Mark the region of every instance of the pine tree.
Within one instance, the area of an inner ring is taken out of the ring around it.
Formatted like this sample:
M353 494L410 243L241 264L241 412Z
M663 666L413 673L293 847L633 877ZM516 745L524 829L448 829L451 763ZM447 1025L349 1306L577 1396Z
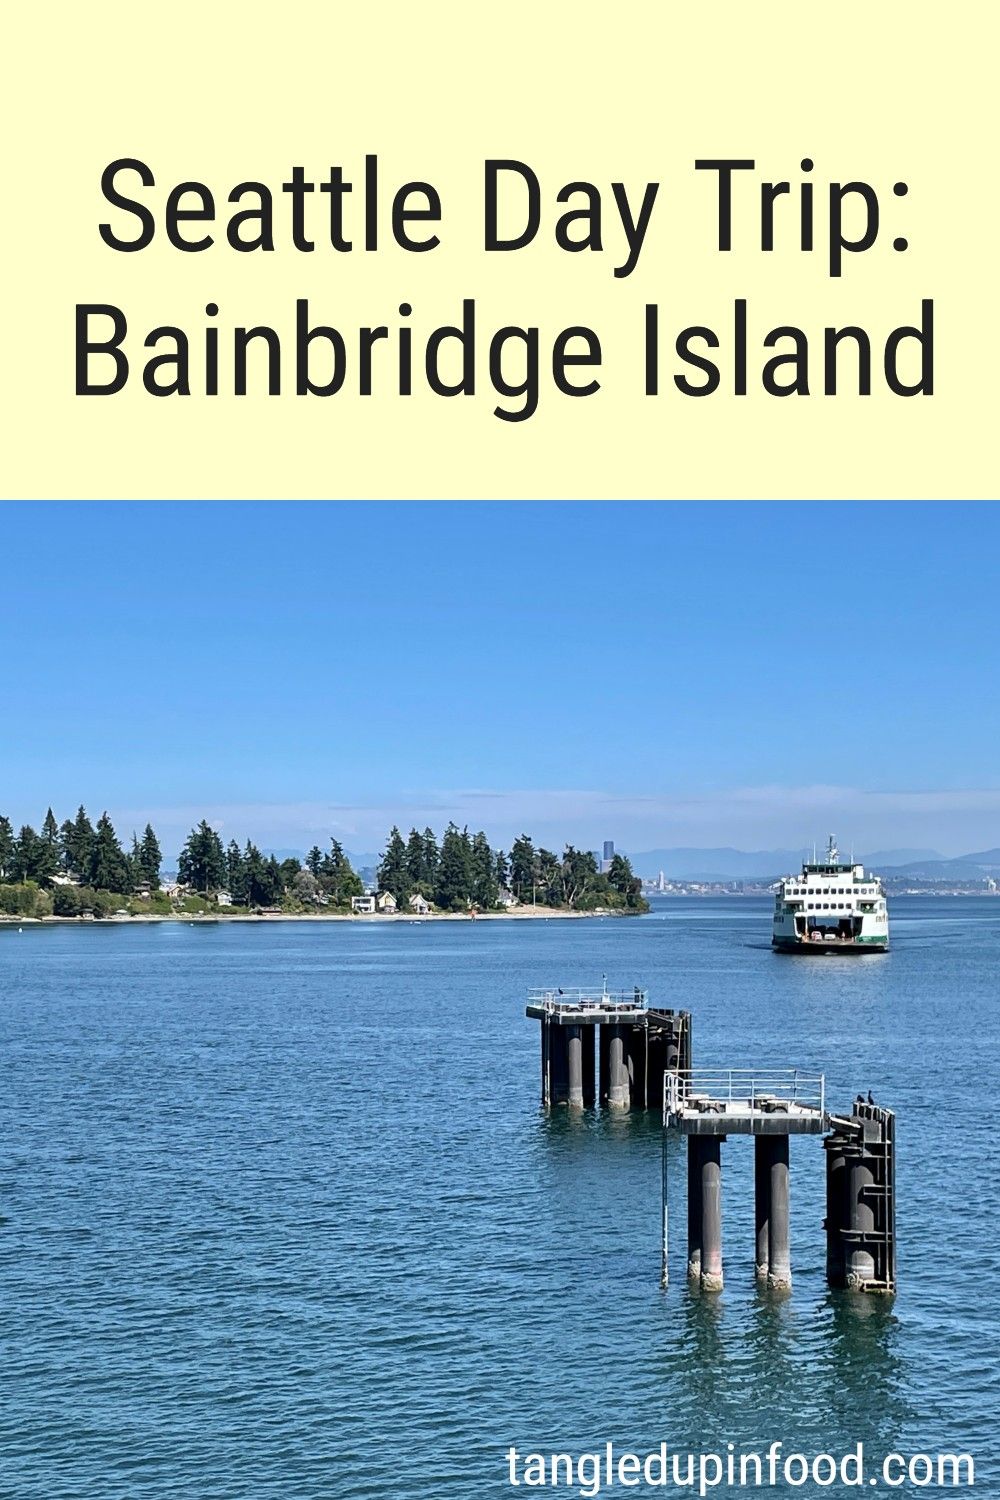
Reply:
M151 824L147 822L139 848L139 863L142 879L148 882L152 890L158 889L160 882L162 856L159 843Z
M192 830L179 857L178 870L180 882L204 894L222 889L226 878L226 864L224 850L218 834L203 819L196 829Z
M60 869L60 845L59 828L51 808L49 806L42 826L42 830L35 847L34 856L34 869L33 878L44 884L48 884Z
M541 847L537 850L535 871L536 877L536 899L545 905L558 906L562 901L561 878L561 862L553 852Z
M415 828L411 828L406 844L405 857L405 868L412 886L423 885L427 879L426 868L426 860L423 837Z
M266 896L263 904L273 905L280 901L284 887L284 879L281 867L273 853L269 858L265 867L264 876ZM301 868L295 860L296 869Z
M527 835L522 834L512 845L510 857L510 881L513 894L522 902L530 902L535 898L538 873L538 857L532 841Z
M622 897L627 908L635 910L648 910L648 904L642 894L642 880L635 875L627 857L617 854L612 859L607 874L608 883Z
M499 891L509 889L510 872L508 862L503 849L496 851L495 860L495 876Z
M0 815L0 880L12 879L15 857L15 842L12 825L8 817Z
M321 872L323 865L323 853L318 845L314 845L307 854L305 860L305 867L314 877L318 877Z
M95 889L125 894L132 889L131 873L128 859L120 843L106 810L101 816L96 826L88 883Z
M461 910L468 907L473 897L472 858L471 844L467 828L460 831L452 821L448 826L442 840L439 866L435 891L435 903L446 910Z
M230 839L229 847L226 851L226 888L238 906L247 906L247 863L235 839Z
M480 831L474 835L471 843L470 864L472 901L479 909L488 910L496 907L498 900L498 889L493 852L484 832Z
M81 804L74 820L66 820L60 828L64 869L83 883L90 883L90 874L94 851L95 833L84 808Z
M243 869L247 904L252 906L266 904L265 863L259 849L248 840L245 847L243 859Z
M378 870L378 880L379 890L391 893L400 905L407 899L412 890L412 881L407 869L406 848L398 827L393 826L387 841L386 849Z
M22 883L36 878L36 869L39 861L41 841L39 836L31 825L22 825L15 844L13 863L13 872L15 881Z
M423 835L423 851L424 871L423 880L429 889L433 889L437 879L440 861L440 853L436 837L431 827L425 827Z

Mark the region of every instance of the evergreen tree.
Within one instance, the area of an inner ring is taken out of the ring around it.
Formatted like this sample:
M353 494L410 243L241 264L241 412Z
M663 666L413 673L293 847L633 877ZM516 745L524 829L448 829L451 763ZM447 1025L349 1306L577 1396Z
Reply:
M178 870L180 882L204 894L222 889L226 878L226 864L224 851L219 835L203 819L196 829L192 830L179 857Z
M151 824L147 822L139 848L139 866L141 873L141 878L149 883L152 890L158 889L160 883L162 856L159 843Z
M319 845L315 845L309 850L305 860L305 867L314 877L318 878L322 870L324 857Z
M81 804L74 820L66 820L61 827L62 856L64 868L81 882L88 883L94 852L95 833L84 808Z
M269 858L265 867L264 874L266 896L263 904L273 905L279 902L283 894L284 886L282 869L273 853ZM294 862L297 871L300 867L298 861Z
M407 868L407 850L398 827L393 826L387 841L386 849L378 870L378 880L379 890L391 893L400 905L407 899L412 889L412 881Z
M634 875L630 862L627 857L617 854L612 858L607 875L608 883L624 900L625 907L635 910L648 910L648 904L642 894L642 883L640 878Z
M244 852L244 863L246 898L247 904L252 906L266 904L267 891L266 886L266 865L259 849L248 840Z
M499 893L493 852L484 832L479 831L472 837L470 855L471 893L473 902L479 909L488 910L496 907Z
M472 850L467 828L460 831L452 821L448 826L442 840L435 893L435 903L446 910L461 910L468 907L473 896Z
M509 889L510 876L508 862L503 849L496 851L495 860L495 876L499 890Z
M132 889L131 874L128 859L119 841L106 810L101 816L96 826L88 883L96 889L125 894Z
M42 841L31 825L23 825L18 834L14 850L13 871L15 881L22 883L36 878L36 870L41 857Z
M427 877L427 865L423 837L415 828L411 828L406 844L405 857L405 867L407 875L412 886L422 885L426 883Z
M334 906L349 906L352 896L363 894L363 885L359 877L354 871L340 843L331 837L331 849L323 858L319 877L321 888L328 896Z
M246 861L236 840L231 840L226 853L226 873L227 887L235 904L246 905L248 901L248 886Z
M537 850L536 867L537 900L545 905L558 906L562 902L561 875L561 862L553 852L541 847Z
M33 878L44 884L48 884L60 869L60 843L59 828L51 808L49 806L34 851L34 869Z
M512 845L510 857L510 883L513 894L522 902L529 902L535 899L535 889L538 873L538 857L532 841L527 835L522 834Z
M12 825L8 817L0 815L0 881L7 880L13 878L13 873L15 857L15 841Z
M423 883L432 891L437 879L440 861L440 853L436 837L432 829L428 826L424 830L422 838L423 844L423 862L424 868Z

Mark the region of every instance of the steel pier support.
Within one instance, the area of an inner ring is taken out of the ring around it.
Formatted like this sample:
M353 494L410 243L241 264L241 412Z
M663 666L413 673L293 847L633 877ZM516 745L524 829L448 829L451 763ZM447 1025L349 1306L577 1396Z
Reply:
M846 1138L842 1133L835 1132L824 1141L826 1156L826 1213L825 1226L827 1238L826 1272L829 1285L835 1288L846 1285L846 1264L844 1232L848 1227L849 1207L849 1171Z
M875 1261L869 1246L875 1227L875 1217L871 1197L874 1176L870 1158L859 1148L849 1159L849 1228L846 1273L846 1283L849 1288L863 1289L875 1280Z

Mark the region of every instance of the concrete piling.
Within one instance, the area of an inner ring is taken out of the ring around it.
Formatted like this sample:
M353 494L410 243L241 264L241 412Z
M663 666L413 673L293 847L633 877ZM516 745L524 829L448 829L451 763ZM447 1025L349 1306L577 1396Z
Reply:
M722 1229L721 1179L721 1144L724 1137L713 1135L701 1138L700 1164L701 1232L701 1272L700 1283L703 1291L715 1292L723 1290Z
M770 1216L770 1166L768 1148L768 1138L759 1135L754 1142L754 1192L755 1214L755 1273L758 1280L766 1281L768 1273L770 1250L769 1220Z
M774 1288L784 1288L791 1285L790 1249L790 1197L789 1138L786 1134L768 1137L768 1171L769 1205L768 1222L769 1238L768 1285Z
M623 1028L624 1059L628 1083L629 1108L647 1108L647 1072L648 1028L644 1025L631 1025Z
M549 1094L548 1103L557 1106L567 1104L569 1095L569 1066L567 1029L553 1025L550 1029L548 1052L549 1066Z
M582 1110L584 1106L584 1079L582 1029L579 1025L566 1028L568 1067L568 1082L567 1101L569 1108Z
M702 1263L702 1199L701 1195L702 1149L703 1137L691 1135L687 1139L687 1275L692 1282L700 1282Z
M581 1040L583 1071L583 1102L585 1108L593 1108L597 1102L597 1095L595 1073L595 1043L594 1026L581 1026Z
M620 1025L601 1026L601 1039L603 1044L605 1031L607 1035L607 1089L606 1102L611 1110L628 1111L630 1103L629 1078L626 1060L624 1028Z

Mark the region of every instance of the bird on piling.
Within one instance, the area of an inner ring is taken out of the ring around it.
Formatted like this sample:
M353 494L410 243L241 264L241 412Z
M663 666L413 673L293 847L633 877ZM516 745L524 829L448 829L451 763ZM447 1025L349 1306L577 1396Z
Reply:
M874 1106L875 1102L871 1091L869 1089L867 1099L868 1104Z

